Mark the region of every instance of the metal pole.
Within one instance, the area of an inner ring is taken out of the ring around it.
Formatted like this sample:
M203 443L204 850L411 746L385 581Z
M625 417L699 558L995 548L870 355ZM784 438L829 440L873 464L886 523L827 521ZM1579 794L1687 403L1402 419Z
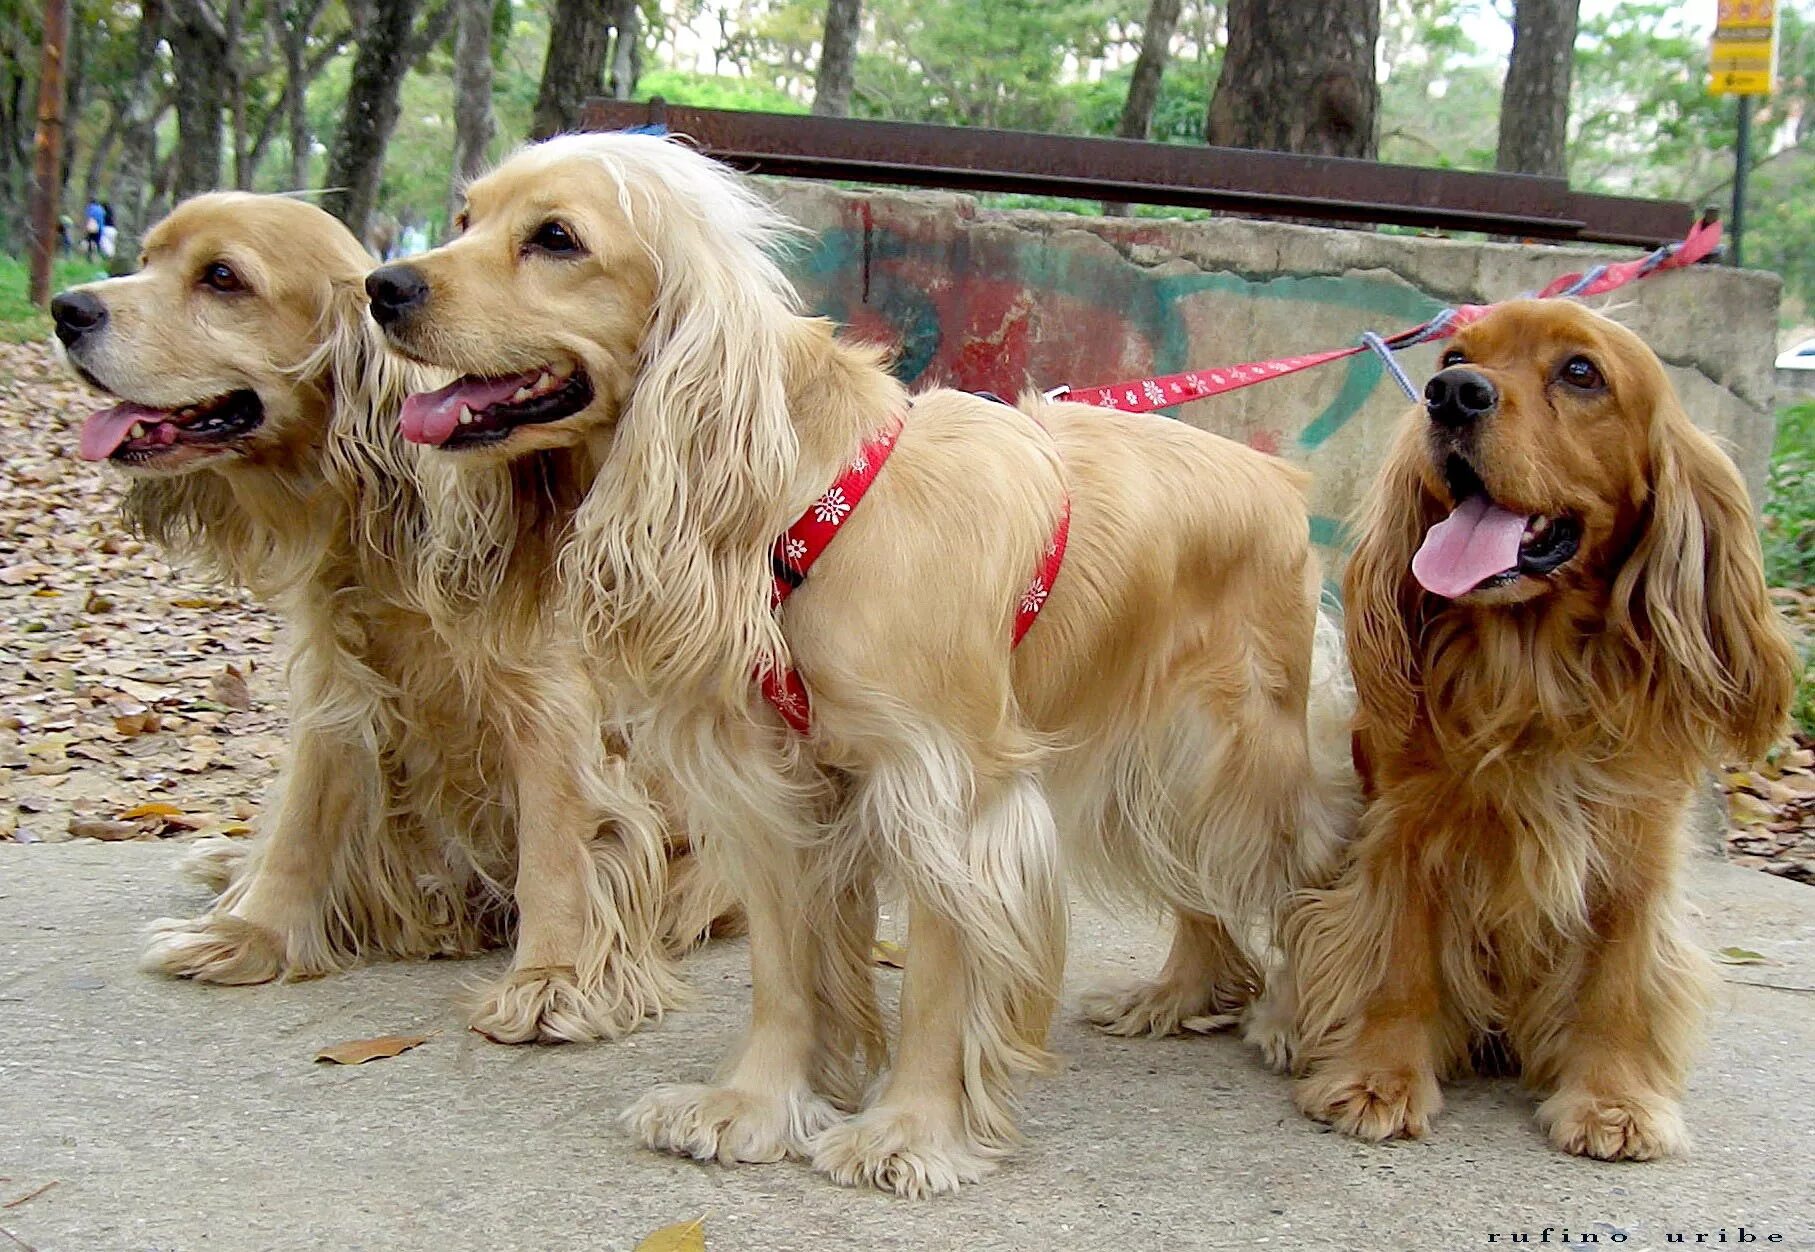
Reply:
M52 258L56 248L64 121L64 60L69 34L69 15L66 0L45 0L43 11L44 32L36 133L34 141L34 164L31 212L32 230L30 263L29 298L34 305L45 306L50 298Z
M1736 166L1733 184L1733 199L1730 234L1732 263L1735 268L1743 267L1742 245L1744 226L1744 212L1748 178L1751 161L1751 124L1753 96L1740 94L1737 98Z

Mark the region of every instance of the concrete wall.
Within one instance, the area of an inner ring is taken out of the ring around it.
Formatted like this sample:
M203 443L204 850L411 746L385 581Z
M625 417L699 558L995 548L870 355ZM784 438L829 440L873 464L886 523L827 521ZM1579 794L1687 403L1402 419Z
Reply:
M1555 276L1617 255L1589 250L1445 241L1231 219L1185 222L984 210L967 195L838 190L818 183L772 183L781 208L812 232L789 266L811 304L861 336L897 344L903 378L1013 394L1024 386L1086 385L1321 350L1353 343L1362 330L1389 332L1419 323L1449 303L1488 303L1540 288ZM1762 484L1773 431L1773 363L1780 285L1771 275L1706 266L1650 278L1595 302L1641 333L1666 362L1690 414L1725 439L1756 492ZM1375 470L1387 431L1408 404L1371 353L1181 408L1181 419L1298 460L1314 471L1314 535L1330 545ZM1401 353L1402 364L1419 387L1435 366L1437 346Z

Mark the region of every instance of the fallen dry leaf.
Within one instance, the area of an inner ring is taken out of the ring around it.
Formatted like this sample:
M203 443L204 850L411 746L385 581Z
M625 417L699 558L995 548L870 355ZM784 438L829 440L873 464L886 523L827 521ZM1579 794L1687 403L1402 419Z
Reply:
M1740 965L1765 964L1768 960L1760 953L1740 947L1722 947L1715 952L1716 960L1723 964Z
M134 805L120 812L119 817L128 820L152 817L178 817L183 815L183 810L178 806L163 802L148 802Z
M903 945L887 940L879 940L874 943L872 950L872 963L878 965L905 971L907 954Z
M134 839L144 833L141 827L132 822L92 818L72 818L67 825L70 835L77 838L89 838L105 841L118 841Z
M252 699L245 675L234 666L229 665L220 673L215 675L209 682L209 693L214 700L229 709L242 712L251 709Z
M644 1237L636 1246L634 1252L705 1252L704 1217L687 1222L678 1223L663 1227Z
M427 1035L390 1035L366 1039L343 1042L320 1050L314 1056L314 1061L345 1065L358 1065L374 1060L394 1057L427 1041Z

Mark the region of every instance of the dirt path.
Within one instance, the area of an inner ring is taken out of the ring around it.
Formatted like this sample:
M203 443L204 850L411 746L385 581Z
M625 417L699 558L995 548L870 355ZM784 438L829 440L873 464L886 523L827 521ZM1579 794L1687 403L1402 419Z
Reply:
M194 838L198 833L243 833L283 751L284 711L277 621L239 592L198 580L125 534L116 513L122 483L118 474L76 458L76 431L96 404L84 387L69 381L44 345L0 346L0 435L6 451L0 477L0 839L46 843L77 837L116 839ZM1730 851L1735 861L1815 884L1815 750L1787 739L1770 766L1755 772L1729 770ZM1815 595L1784 592L1785 608L1815 628Z

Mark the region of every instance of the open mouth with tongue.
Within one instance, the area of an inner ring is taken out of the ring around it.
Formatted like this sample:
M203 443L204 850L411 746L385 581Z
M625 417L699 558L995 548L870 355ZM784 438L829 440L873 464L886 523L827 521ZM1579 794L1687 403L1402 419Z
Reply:
M131 467L169 468L232 448L262 425L265 413L256 392L244 388L187 406L164 409L126 401L92 415L83 426L79 442L80 456L89 461L108 460Z
M506 377L466 376L436 391L411 395L404 402L400 417L402 433L411 442L449 449L479 447L501 443L518 427L554 422L581 412L593 402L593 390L585 372L572 365L553 365Z
M1444 465L1443 474L1457 505L1447 518L1431 527L1411 563L1412 574L1428 593L1455 600L1474 592L1508 586L1525 576L1540 578L1555 572L1576 555L1581 539L1581 523L1572 517L1517 513L1494 502L1476 471L1462 457L1451 455Z

